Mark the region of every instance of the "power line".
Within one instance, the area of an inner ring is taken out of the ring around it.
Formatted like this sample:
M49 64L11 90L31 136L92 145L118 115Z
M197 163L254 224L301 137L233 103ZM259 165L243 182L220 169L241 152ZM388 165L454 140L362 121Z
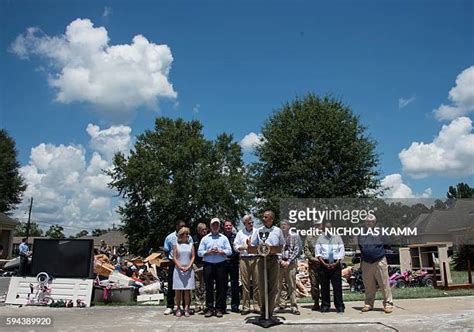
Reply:
M32 220L31 222L39 225L46 226L58 225L66 229L73 229L81 231L82 230L92 231L96 229L101 229L103 228L91 226L86 226L82 227L78 226L64 225L57 222L52 222L37 220ZM23 218L21 219L25 219L27 218Z

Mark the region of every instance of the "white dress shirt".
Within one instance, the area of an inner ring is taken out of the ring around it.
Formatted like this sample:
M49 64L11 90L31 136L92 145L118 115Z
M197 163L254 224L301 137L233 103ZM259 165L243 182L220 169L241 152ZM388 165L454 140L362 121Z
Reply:
M326 260L332 263L331 260L336 261L344 258L345 254L344 245L342 240L340 236L321 235L318 239L315 246L315 257L321 257Z
M239 250L239 248L243 247L247 248L247 239L251 239L252 236L255 231L255 229L253 229L249 232L245 227L244 229L240 230L237 234L234 241L234 249L239 252L240 252L240 256L243 257L252 257L256 255L254 254L250 254L246 251L248 250L240 251Z
M269 233L268 237L266 240L266 244L270 246L284 246L286 242L283 233L279 227L273 226L269 228L265 227L267 226L262 226L255 231L252 236L251 243L253 246L257 246L264 242L260 239L259 235L262 231L263 233L267 232Z

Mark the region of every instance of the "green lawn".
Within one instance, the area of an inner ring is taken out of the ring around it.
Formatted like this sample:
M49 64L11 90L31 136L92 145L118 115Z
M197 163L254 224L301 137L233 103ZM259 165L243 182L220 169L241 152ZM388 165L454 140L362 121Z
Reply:
M438 289L423 287L413 287L402 289L396 288L392 289L392 294L394 299L405 299L428 298L439 297L462 296L474 296L474 289L462 289L447 291ZM467 284L468 276L466 271L457 271L451 270L451 276L454 284ZM351 292L347 290L343 294L345 301L364 301L364 293L356 292ZM305 303L312 302L311 297L299 299L299 303ZM377 291L376 300L382 300L381 293Z

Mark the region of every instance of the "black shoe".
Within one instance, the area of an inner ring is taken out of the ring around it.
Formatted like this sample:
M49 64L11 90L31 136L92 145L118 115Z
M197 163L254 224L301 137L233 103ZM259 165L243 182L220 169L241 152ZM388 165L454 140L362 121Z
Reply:
M299 312L298 308L295 307L291 308L291 310L292 314L297 315L301 315L300 310Z
M338 307L340 308L336 308L337 313L344 313L345 308L343 307Z
M231 312L236 313L240 313L240 311L238 307L232 307L231 310Z
M213 312L212 310L208 310L206 311L205 312L204 317L208 318L213 316Z
M314 311L319 311L320 309L320 305L316 303L312 306L311 310Z
M215 316L219 318L222 318L223 316L223 312L219 310L217 310Z
M240 311L241 315L246 315L250 314L250 310L246 309L242 310L241 313Z
M321 307L320 312L323 313L328 313L329 312L329 308L327 307Z

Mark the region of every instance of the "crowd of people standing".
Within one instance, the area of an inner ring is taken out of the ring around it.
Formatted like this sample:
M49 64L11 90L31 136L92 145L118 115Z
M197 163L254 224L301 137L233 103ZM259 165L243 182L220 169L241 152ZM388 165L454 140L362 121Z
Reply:
M176 224L176 230L166 237L164 247L170 261L168 279L167 307L164 313L168 315L174 313L177 317L190 315L191 290L193 293L195 311L209 317L213 316L222 317L227 311L227 296L230 292L230 311L244 315L254 312L264 317L266 311L271 315L284 311L288 306L291 313L300 315L296 293L297 260L303 252L308 261L308 269L311 285L312 311L329 312L331 306L330 289L332 285L335 311L342 314L345 309L342 293L341 267L345 254L343 240L338 236L325 233L319 236L308 236L303 244L299 236L290 232L290 223L284 219L280 223L281 228L274 225L276 215L271 211L265 211L262 218L263 225L255 230L252 215L246 215L243 219L243 228L237 231L233 222L226 219L223 224L219 218L213 218L210 222L210 233L205 223L199 223L196 228L197 233L192 237L184 221L179 220ZM393 302L388 279L388 272L383 243L377 237L359 237L359 247L362 259L361 265L366 292L366 299L362 312L373 310L377 283L382 291L384 310L387 314L393 311ZM278 248L267 255L265 267L263 260L252 248L256 248L264 242L271 248ZM264 301L264 276L266 272L267 278L267 287L268 301ZM376 222L375 218L367 218L366 227L373 227ZM240 282L242 287L242 299L240 296ZM327 222L323 227L331 227Z

